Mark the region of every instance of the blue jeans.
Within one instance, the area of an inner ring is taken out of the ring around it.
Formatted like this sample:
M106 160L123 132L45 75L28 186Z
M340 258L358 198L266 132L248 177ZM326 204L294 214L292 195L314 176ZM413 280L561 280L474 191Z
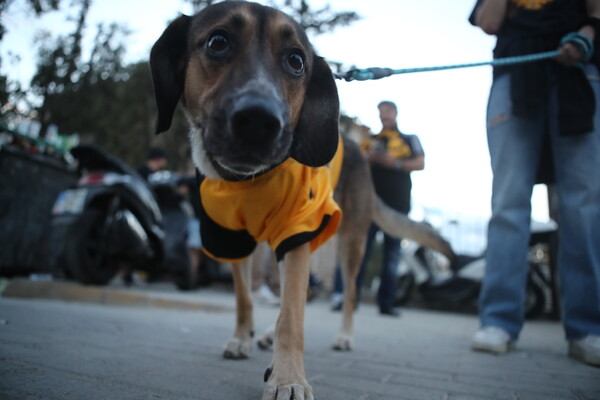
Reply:
M383 261L380 272L380 286L378 292L377 301L380 308L394 308L397 280L397 270L400 257L400 239L390 236L384 233L384 246ZM372 224L369 231L365 248L365 252L356 281L357 305L360 298L360 293L364 279L365 272L372 252L373 243L376 236L380 229L377 225ZM338 265L335 272L334 289L334 293L343 293L343 283L340 268Z
M595 130L588 134L572 136L559 136L557 126L557 105L556 86L551 93L549 102L536 118L523 118L512 115L509 75L502 75L494 81L490 94L487 113L489 149L493 174L492 215L488 229L487 268L479 301L481 326L499 326L507 331L513 339L517 339L524 323L525 292L528 266L527 257L530 228L531 198L544 136L549 135L552 147L552 159L555 171L555 183L559 199L559 246L557 259L565 334L568 340L576 340L591 334L600 335L600 112L600 80L597 69L590 65L585 68L597 99L597 109L594 120Z

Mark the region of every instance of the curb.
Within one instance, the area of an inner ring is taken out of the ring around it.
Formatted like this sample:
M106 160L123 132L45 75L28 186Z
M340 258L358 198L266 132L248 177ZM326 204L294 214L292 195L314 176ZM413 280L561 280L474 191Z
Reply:
M118 289L107 287L87 286L72 282L56 281L34 281L22 279L0 279L0 296L6 298L35 299L43 299L81 302L108 305L113 305L137 307L152 307L185 310L192 310L212 312L234 312L233 308L224 306L205 303L193 299L187 300L175 299L164 296L139 291Z

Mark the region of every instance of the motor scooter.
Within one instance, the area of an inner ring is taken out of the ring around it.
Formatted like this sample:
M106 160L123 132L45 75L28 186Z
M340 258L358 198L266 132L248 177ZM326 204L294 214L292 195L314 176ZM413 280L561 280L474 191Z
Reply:
M148 181L158 205L162 216L161 225L165 233L163 242L164 256L162 264L167 269L172 269L172 278L177 287L182 290L191 290L196 288L199 282L199 259L197 265L193 265L188 246L189 224L190 219L194 218L194 210L189 200L180 192L180 188L188 185L183 183L189 179L167 170L160 170L149 175Z
M410 300L417 300L432 307L475 311L477 307L477 302L486 267L485 254L477 256L459 255L451 262L445 257L434 250L423 247L414 242L405 242L402 252L402 260L399 265L396 298L396 305L404 305ZM552 273L549 263L549 242L558 229L554 220L546 223L536 223L532 225L528 258L529 266L525 302L526 318L532 319L538 317L552 307L554 285Z
M76 186L60 193L52 210L52 237L54 262L61 264L67 275L82 283L100 285L109 283L119 270L139 270L157 274L168 273L178 276L185 276L191 267L185 248L185 235L167 239L169 232L164 227L174 225L181 231L188 229L185 217L172 224L165 218L150 185L128 165L99 146L92 144L81 144L70 151L77 163L79 180ZM166 244L170 240L176 244Z

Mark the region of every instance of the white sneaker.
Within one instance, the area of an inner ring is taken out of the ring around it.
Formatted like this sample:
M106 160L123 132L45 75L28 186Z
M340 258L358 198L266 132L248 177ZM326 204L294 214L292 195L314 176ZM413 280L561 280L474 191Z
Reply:
M331 294L330 309L333 311L339 311L343 308L344 297L343 293L337 293L335 292Z
M580 340L573 341L569 341L568 353L570 357L591 365L600 366L600 336L594 335L589 335Z
M504 329L492 326L487 326L479 329L474 335L471 343L471 347L473 350L484 351L499 354L507 353L512 347L512 341L509 334Z
M277 306L280 304L280 298L274 294L266 284L262 284L260 288L253 292L253 296L256 301L260 303Z

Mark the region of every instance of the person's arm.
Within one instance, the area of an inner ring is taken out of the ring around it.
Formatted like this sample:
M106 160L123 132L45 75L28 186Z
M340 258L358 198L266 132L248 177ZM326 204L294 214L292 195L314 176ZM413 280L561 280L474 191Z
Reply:
M409 173L407 172L418 171L423 170L425 166L425 161L424 154L419 154L413 158L402 160L400 167L403 171Z
M405 139L410 147L413 156L408 158L399 159L387 153L383 153L374 151L367 153L367 157L370 161L384 166L388 168L400 170L408 174L409 172L423 170L425 165L423 148L417 135L406 135Z
M499 31L504 21L506 15L508 0L484 0L477 9L475 16L475 23L486 33L490 35L496 35Z
M411 151L413 152L413 157L406 159L402 160L398 167L402 170L407 173L414 171L419 171L424 169L425 165L425 157L423 148L421 143L417 135L408 135L406 138L410 144Z
M424 154L419 154L414 157L400 160L387 154L378 153L374 152L370 152L367 156L368 160L371 162L377 163L384 166L388 168L401 170L405 172L409 173L413 171L423 170L425 165L424 158Z
M586 5L588 16L598 18L600 18L600 0L586 0Z
M577 46L571 43L566 43L559 48L561 54L556 59L557 61L566 66L575 66L580 60L583 55ZM589 17L600 18L600 0L586 0L587 13ZM592 25L587 24L580 28L578 32L590 38L593 42L597 33ZM600 51L600 49L596 49L596 51Z
M396 168L397 159L386 153L379 152L371 150L367 154L367 158L370 162L379 164L386 167L391 168Z

